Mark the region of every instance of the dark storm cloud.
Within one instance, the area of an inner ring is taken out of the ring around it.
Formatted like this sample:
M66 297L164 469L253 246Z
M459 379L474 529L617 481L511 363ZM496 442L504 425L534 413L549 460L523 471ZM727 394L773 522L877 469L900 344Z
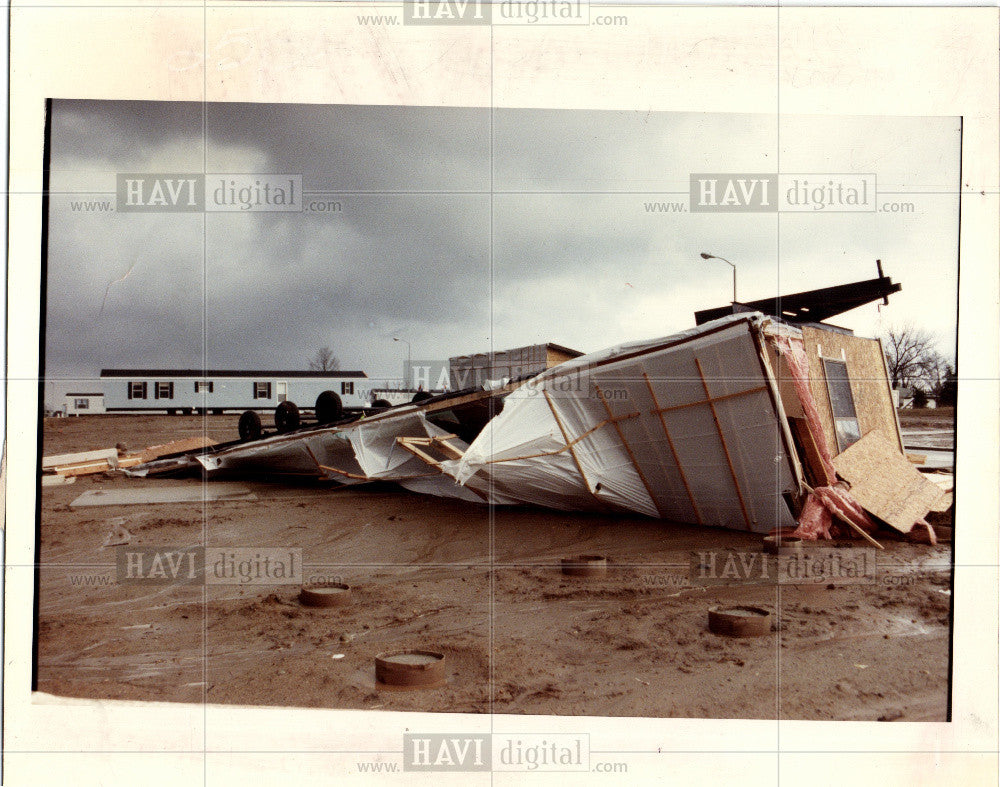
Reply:
M955 210L946 197L920 197L913 215L811 216L664 214L647 210L650 200L685 201L691 171L774 171L779 141L774 117L657 113L283 105L60 101L54 104L48 298L47 367L52 376L89 375L106 366L302 366L319 346L331 345L345 368L361 368L373 375L398 375L406 349L393 336L411 341L415 357L431 358L538 341L555 341L587 350L687 327L693 310L727 303L732 287L728 265L699 259L703 250L738 262L741 298L749 299L869 277L879 256L905 288L892 302L896 315L920 322L954 282ZM953 120L849 119L820 125L811 120L782 127L782 157L815 171L878 171L891 183L940 184L957 172ZM338 203L333 212L219 214L137 214L74 209L73 202L109 198L117 172L199 172L301 173L309 199ZM954 315L938 310L931 328L945 335L954 328ZM871 334L873 308L865 318L841 322Z

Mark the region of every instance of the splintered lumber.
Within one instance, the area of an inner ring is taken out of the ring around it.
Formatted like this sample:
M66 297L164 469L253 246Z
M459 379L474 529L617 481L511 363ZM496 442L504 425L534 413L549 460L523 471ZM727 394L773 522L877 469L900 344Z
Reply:
M944 496L931 508L931 512L946 513L953 504L954 498L954 476L951 474L929 473L922 476L939 487L945 492Z
M148 462L163 456L195 450L215 445L216 441L203 436L198 436L174 441L164 444L147 447L137 454L143 463Z
M84 475L89 475L106 472L116 468L116 460L101 460L97 461L54 467L57 474L68 477L72 477Z
M930 481L914 467L896 445L876 429L867 434L834 459L833 464L838 474L851 484L851 496L867 511L901 532L906 533L937 504L946 493L943 489Z
M58 474L46 474L41 476L41 482L43 487L48 486L56 486L70 484L75 482L76 478L71 476L66 476Z

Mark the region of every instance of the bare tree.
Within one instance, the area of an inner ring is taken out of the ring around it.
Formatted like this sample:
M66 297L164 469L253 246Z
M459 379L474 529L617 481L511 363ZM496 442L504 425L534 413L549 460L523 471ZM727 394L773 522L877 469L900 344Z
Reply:
M317 351L313 358L308 361L309 369L315 371L333 371L338 370L340 366L339 361L328 346L324 346Z
M920 382L927 392L936 394L942 386L951 368L947 358L935 351L931 350L925 354L918 377Z
M883 340L890 379L894 388L909 387L919 382L932 380L931 385L936 384L942 360L934 348L934 340L929 332L909 325L890 328Z

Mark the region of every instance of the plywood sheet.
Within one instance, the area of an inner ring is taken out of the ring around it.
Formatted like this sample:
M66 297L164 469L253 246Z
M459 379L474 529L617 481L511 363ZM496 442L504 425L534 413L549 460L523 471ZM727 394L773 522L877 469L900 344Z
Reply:
M925 516L945 495L945 491L920 473L881 431L877 430L869 433L834 459L833 463L839 475L851 484L851 494L865 510L902 532L910 532L916 520Z
M829 445L835 451L837 444L829 395L821 358L841 359L846 362L860 430L862 436L876 430L902 450L892 393L886 377L881 345L877 340L804 326L802 330L803 342L809 362L811 388Z

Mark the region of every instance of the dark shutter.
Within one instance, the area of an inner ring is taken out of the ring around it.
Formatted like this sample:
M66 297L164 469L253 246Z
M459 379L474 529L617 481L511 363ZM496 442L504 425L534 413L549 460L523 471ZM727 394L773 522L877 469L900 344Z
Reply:
M127 397L130 401L133 397L132 384L131 382L127 382Z

